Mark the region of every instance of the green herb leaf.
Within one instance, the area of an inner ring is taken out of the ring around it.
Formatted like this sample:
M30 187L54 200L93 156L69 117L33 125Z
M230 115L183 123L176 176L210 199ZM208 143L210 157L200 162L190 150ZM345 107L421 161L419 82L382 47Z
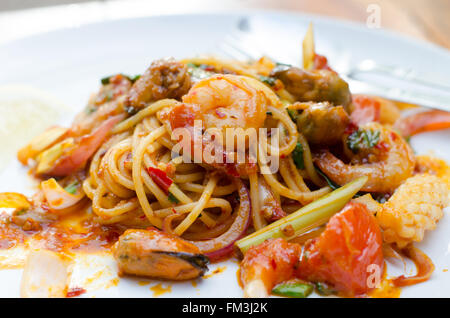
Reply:
M75 194L77 191L79 186L79 182L78 181L74 181L64 188L65 191L71 194Z
M334 295L338 293L334 290L335 289L330 288L327 284L318 282L316 283L315 284L315 289L318 294L324 296Z
M304 159L303 157L304 151L303 147L301 143L297 143L297 144L293 152L292 151L292 156L295 164L298 169L303 169L305 168Z
M268 115L272 116L272 112L268 111L267 110L266 115Z
M111 76L107 76L109 77L105 77L101 79L102 86L103 85L107 85L111 82L110 81Z
M376 131L360 129L357 130L347 137L347 146L353 153L357 154L360 150L369 149L373 147L378 144L380 137L380 131L376 130Z
M260 75L262 76L259 76L260 81L271 86L274 86L276 83L276 78L264 76Z
M208 78L214 75L215 73L205 70L203 67L199 66L196 65L192 63L188 63L187 66L188 70L188 74L190 75L194 82L200 81L200 80Z
M297 116L298 114L296 110L290 109L288 107L287 111L292 121L295 122L297 121Z
M341 186L337 184L327 177L321 170L316 167L315 169L317 172L319 174L324 178L329 186L334 190L335 190L341 187Z
M169 192L168 196L168 200L172 202L173 203L178 204L179 202L179 201L173 194Z
M134 75L136 76L128 77L131 81L132 82L134 83L135 82L142 76L140 75Z
M19 216L25 214L27 211L27 209L21 209L19 210L14 212L15 217L16 216Z
M272 290L272 294L283 296L297 298L305 298L309 296L312 292L314 288L311 284L296 282L285 282L287 283L282 283L275 286Z

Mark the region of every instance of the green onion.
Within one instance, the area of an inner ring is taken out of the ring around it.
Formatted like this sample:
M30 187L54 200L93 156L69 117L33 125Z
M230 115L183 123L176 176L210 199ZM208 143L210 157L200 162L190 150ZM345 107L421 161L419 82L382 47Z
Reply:
M78 189L79 183L78 181L75 181L71 183L66 187L64 189L65 191L71 194L75 194L76 193Z
M361 188L367 182L368 176L363 176L343 186L338 189L303 207L297 211L259 230L236 242L237 247L244 253L253 246L258 245L268 239L275 238L281 238L290 239L326 223L333 215L341 210ZM291 226L294 230L294 235L287 237L283 231L287 226Z
M314 288L311 284L304 283L300 282L285 282L287 283L282 283L277 285L272 289L272 293L276 295L297 298L305 298L309 296L312 292Z
M168 200L172 202L173 203L178 204L179 202L179 201L173 194L169 192L168 196Z
M304 162L304 158L303 156L304 152L303 147L301 143L297 143L297 144L293 152L292 151L292 156L295 164L298 169L304 169L305 167Z

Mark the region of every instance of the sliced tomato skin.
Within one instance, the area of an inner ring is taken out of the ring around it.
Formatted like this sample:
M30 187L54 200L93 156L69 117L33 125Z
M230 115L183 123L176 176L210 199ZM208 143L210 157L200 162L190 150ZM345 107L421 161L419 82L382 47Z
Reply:
M324 232L317 238L307 243L295 275L301 278L310 281L327 283L333 286L335 290L351 296L366 294L369 290L368 277L373 273L368 266L374 264L380 267L379 273L383 273L384 263L382 248L382 234L375 218L367 209L365 205L359 203L351 202L344 207L342 211L331 218Z
M362 95L354 96L352 102L355 108L354 109L350 116L352 122L358 125L362 125L371 122L378 122L380 119L380 114L381 106L380 102L373 98L368 96Z

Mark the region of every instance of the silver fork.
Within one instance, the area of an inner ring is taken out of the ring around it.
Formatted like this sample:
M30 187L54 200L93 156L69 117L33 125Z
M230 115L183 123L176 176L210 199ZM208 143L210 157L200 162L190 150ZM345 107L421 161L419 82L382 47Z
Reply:
M396 66L381 65L372 60L366 60L361 63L347 68L341 68L337 70L341 77L349 83L352 93L374 95L397 101L418 105L429 108L442 110L450 112L450 79L444 79L432 74L419 73L411 69L407 69ZM219 50L224 54L230 58L239 59L255 60L267 54L251 41L248 34L248 25L245 24L246 20L242 19L238 26L238 30L226 36L219 46ZM278 60L273 57L269 57L276 61ZM373 78L379 78L375 82ZM368 76L369 80L365 80ZM391 81L392 85L388 84Z

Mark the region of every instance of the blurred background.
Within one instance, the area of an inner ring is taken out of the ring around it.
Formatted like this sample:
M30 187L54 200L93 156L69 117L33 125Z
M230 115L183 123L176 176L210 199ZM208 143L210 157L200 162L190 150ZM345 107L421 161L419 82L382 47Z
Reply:
M0 23L1 36L5 36L4 29L8 29L9 34L19 34L23 31L20 25L23 19L31 19L36 16L37 8L47 8L42 10L57 15L57 11L52 11L51 6L64 6L69 10L73 10L73 15L77 15L77 6L92 6L89 16L114 11L114 3L121 2L130 2L130 9L138 10L143 14L147 13L152 14L186 13L245 8L276 9L318 14L349 20L366 24L371 9L375 4L380 10L380 27L397 31L401 33L432 42L446 48L450 48L450 0L314 0L165 0L102 0L93 2L88 0L0 0ZM50 28L49 23L45 23L47 29Z

